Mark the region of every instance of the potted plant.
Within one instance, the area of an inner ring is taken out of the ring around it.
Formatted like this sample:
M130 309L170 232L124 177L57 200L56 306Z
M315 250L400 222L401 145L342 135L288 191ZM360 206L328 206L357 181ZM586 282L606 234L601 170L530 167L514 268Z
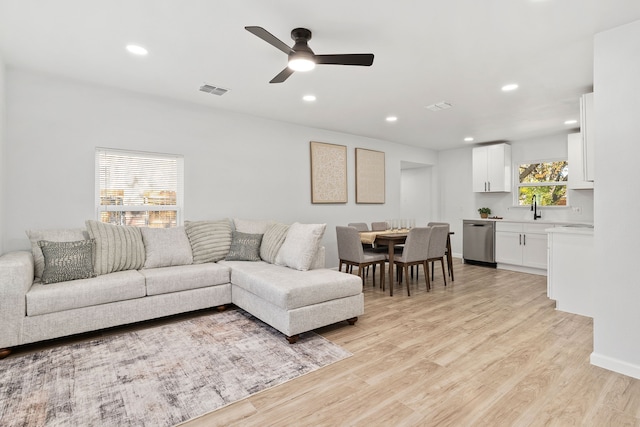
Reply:
M491 209L487 207L482 207L478 209L478 211L480 214L481 218L487 218L490 213L491 215Z

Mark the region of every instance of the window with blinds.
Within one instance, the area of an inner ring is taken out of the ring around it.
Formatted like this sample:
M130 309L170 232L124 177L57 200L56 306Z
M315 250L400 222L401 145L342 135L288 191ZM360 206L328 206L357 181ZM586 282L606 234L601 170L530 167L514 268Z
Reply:
M127 151L98 148L96 152L96 206L98 221L119 225L145 226L163 228L173 227L182 224L183 194L183 157L179 155Z

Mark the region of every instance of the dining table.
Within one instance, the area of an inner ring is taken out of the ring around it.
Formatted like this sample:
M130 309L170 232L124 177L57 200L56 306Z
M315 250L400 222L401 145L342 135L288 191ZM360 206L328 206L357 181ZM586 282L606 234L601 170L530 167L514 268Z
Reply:
M394 273L394 266L395 246L400 245L405 243L410 229L397 229L395 230L373 231L366 231L360 232L360 238L362 243L377 246L388 246L388 252L390 296L393 296ZM451 281L454 281L453 270L453 266L450 236L455 233L450 231L447 237L447 265ZM424 274L429 274L427 270Z

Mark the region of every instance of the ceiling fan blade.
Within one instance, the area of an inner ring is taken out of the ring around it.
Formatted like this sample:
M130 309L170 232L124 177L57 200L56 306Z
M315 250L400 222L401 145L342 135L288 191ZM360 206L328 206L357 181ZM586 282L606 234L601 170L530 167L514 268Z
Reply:
M285 68L268 83L281 83L283 82L294 73L294 70L293 70L288 67Z
M373 62L374 58L374 54L337 54L335 55L315 55L316 64L350 65L361 66L371 66Z
M256 26L246 26L245 29L275 47L287 54L294 52L290 47L263 28Z

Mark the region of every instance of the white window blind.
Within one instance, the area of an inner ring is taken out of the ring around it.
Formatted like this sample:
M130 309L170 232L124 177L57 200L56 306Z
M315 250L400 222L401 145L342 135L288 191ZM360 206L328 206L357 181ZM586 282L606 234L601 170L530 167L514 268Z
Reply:
M182 224L183 192L183 157L179 155L116 150L99 148L96 151L96 205L98 220L112 224L157 227L172 227Z

